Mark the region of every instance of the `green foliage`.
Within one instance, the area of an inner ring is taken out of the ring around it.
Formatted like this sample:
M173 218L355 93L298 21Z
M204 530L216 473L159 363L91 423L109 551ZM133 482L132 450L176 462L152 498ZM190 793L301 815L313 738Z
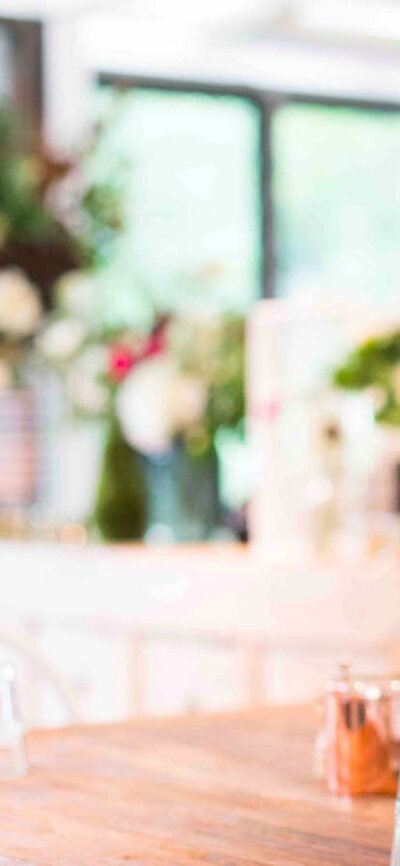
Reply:
M209 426L213 437L220 427L236 427L243 418L245 409L244 378L244 320L240 317L226 316L220 334L220 338L216 345L214 357L211 359L209 383L210 387L207 414Z
M104 454L102 471L98 489L94 511L94 520L104 540L111 541L128 541L142 539L145 532L147 520L147 488L142 459L124 440L117 417L113 415L111 419Z
M114 244L119 237L123 227L122 195L123 175L120 165L111 160L95 177L90 169L105 130L97 128L91 147L82 153L76 163L56 159L44 150L41 143L36 149L26 153L18 144L20 138L17 118L8 111L0 111L0 247L9 243L28 244L48 244L57 239L67 242L83 266L88 267L106 265L114 252Z
M106 118L98 120L93 131L92 142L82 156L81 165L84 186L80 203L81 209L79 231L79 241L85 264L101 267L108 264L115 256L118 241L123 233L126 219L124 201L124 190L128 171L131 167L131 162L123 159L117 153L109 154L107 159L102 159L105 143L116 122L116 114L111 112Z
M373 389L378 401L376 412L376 419L380 422L400 427L400 331L396 331L369 339L351 351L341 366L334 371L333 382L337 387L349 390L363 390L368 388Z
M118 184L109 180L104 180L104 182L90 185L87 189L82 199L82 205L85 216L83 223L83 229L80 240L84 261L90 265L101 266L111 258L115 242L118 238L123 228L123 217L121 208L120 191Z
M28 243L40 241L56 235L59 230L55 219L45 205L40 194L41 170L40 163L33 157L27 157L17 146L17 137L14 120L10 114L3 110L0 114L0 242L5 242L9 240Z
M214 446L216 435L221 428L237 429L241 426L245 412L244 376L245 354L245 323L243 317L231 314L226 314L209 319L182 320L178 326L178 333L173 334L172 345L179 369L199 377L204 383L207 390L207 402L203 420L185 433L184 441L189 454L194 457L203 457L208 455Z

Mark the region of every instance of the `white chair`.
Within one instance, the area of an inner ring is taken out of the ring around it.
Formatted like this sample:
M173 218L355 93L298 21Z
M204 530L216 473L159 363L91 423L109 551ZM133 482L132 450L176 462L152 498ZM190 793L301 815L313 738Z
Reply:
M51 663L38 652L26 637L22 637L0 625L0 662L11 662L16 665L18 685L25 723L30 728L44 723L40 716L39 693L44 686L50 688L56 698L62 712L63 723L70 725L78 721L76 698L74 691Z

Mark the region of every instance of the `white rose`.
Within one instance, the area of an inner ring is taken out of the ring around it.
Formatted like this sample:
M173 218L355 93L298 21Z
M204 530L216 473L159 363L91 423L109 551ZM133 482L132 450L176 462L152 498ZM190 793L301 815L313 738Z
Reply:
M0 392L7 389L11 386L12 380L11 370L9 364L3 360L0 359Z
M92 304L95 293L96 284L92 275L84 271L74 270L66 273L56 283L55 290L58 301L65 311L73 317L89 318L92 311Z
M106 369L108 355L105 347L93 345L84 350L76 361L71 367L66 378L66 385L67 393L71 401L76 408L89 414L97 415L108 408L109 393L100 378Z
M68 361L79 350L82 345L86 335L85 329L83 323L75 319L68 318L51 321L38 337L36 343L38 351L46 358L51 361L58 362Z
M0 271L0 331L12 338L24 338L32 335L38 327L42 313L41 303L37 290L27 278L22 271L17 269L13 269Z
M124 436L131 446L148 455L163 453L171 445L172 433L170 406L171 380L174 374L173 367L169 358L164 355L160 355L138 364L126 378L120 387L117 399L117 411Z
M207 389L203 380L199 377L193 374L181 374L177 373L173 378L171 383L170 402L170 409L173 429L177 434L187 429L190 427L201 422L205 413L207 402Z

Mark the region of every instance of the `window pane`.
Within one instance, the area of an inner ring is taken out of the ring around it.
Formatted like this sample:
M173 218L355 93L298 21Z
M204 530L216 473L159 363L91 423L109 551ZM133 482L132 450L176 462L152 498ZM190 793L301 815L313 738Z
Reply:
M106 167L112 155L119 154L131 165L124 193L128 217L127 227L112 268L112 279L104 280L103 311L105 306L108 317L125 317L144 310L150 296L158 307L164 309L181 309L187 306L243 310L261 293L262 265L261 120L259 107L249 99L232 95L213 95L138 87L117 96L113 87L97 86L96 109L109 114L110 121L103 151L103 163Z
M277 290L280 295L311 291L343 294L354 293L372 299L389 298L398 292L400 283L400 112L365 110L315 105L291 104L276 111L273 123L273 145L274 165L273 190L275 203L278 255Z

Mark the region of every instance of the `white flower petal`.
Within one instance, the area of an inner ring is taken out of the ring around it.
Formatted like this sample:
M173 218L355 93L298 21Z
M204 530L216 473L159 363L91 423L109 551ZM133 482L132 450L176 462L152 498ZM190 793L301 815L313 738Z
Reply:
M56 295L61 306L70 316L87 319L90 318L95 293L96 283L94 278L91 274L84 271L76 270L65 273L57 282L55 288Z
M85 348L70 368L66 377L66 388L68 396L75 408L93 415L97 415L107 410L109 402L109 393L107 387L101 382L101 377L106 368L107 360L107 348L100 345L93 345Z
M138 450L149 455L165 452L171 443L170 391L173 368L167 356L161 355L138 364L127 377L120 387L117 399L117 410L124 435L129 443Z
M38 328L42 314L42 308L38 292L22 271L16 268L0 271L0 331L15 339L31 336Z
M70 318L66 318L51 322L39 336L36 343L39 352L47 359L54 362L60 362L69 360L79 349L82 345L86 336L84 325L80 321Z
M173 379L170 397L172 422L173 428L176 433L180 433L194 425L201 422L205 413L207 402L207 389L203 380L198 376L191 374L176 374Z

